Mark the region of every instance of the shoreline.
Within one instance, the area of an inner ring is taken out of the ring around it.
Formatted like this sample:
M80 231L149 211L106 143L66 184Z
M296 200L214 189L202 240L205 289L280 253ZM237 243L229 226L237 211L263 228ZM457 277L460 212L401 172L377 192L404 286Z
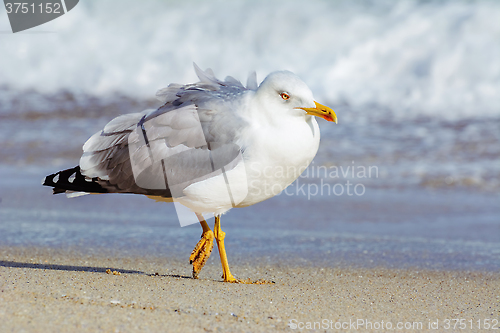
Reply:
M58 331L98 330L108 332L150 331L195 332L215 331L242 332L293 331L293 325L307 330L309 324L322 323L321 331L368 331L364 326L337 329L338 323L365 321L373 323L423 323L421 329L405 329L405 331L419 331L446 332L444 319L461 319L472 320L473 327L460 331L477 331L476 323L499 318L500 284L500 272L382 268L319 267L297 264L263 263L255 259L242 263L234 260L230 265L234 275L240 278L273 280L275 284L253 285L221 283L220 263L216 255L207 263L198 280L191 279L189 262L177 258L139 257L107 257L53 249L0 247L0 317L5 331L50 332L56 327ZM431 329L427 326L439 321L439 329Z

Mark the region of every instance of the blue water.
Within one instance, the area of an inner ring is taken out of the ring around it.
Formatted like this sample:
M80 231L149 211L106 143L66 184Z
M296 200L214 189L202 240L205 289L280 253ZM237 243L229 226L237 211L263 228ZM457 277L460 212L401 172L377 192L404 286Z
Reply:
M230 260L242 262L256 260L293 264L338 266L447 269L496 271L500 268L500 218L499 197L475 192L462 192L419 190L384 190L368 188L363 196L316 196L309 199L302 195L281 195L251 207L232 210L222 218ZM32 170L24 170L23 176L12 170L3 169L0 184L0 246L56 248L62 251L75 250L87 254L108 254L121 257L131 256L188 258L202 231L198 224L180 228L172 204L157 203L142 196L130 195L93 195L68 200L64 195L51 196L50 189L38 186L41 174Z

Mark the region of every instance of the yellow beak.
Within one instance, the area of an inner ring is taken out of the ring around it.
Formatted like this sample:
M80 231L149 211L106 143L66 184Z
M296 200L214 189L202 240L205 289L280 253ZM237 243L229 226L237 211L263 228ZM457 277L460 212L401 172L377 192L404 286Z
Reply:
M326 106L320 104L316 102L314 102L316 106L315 108L311 108L299 107L297 108L304 110L307 114L320 117L328 121L332 121L333 122L338 123L336 114L335 113L332 109Z

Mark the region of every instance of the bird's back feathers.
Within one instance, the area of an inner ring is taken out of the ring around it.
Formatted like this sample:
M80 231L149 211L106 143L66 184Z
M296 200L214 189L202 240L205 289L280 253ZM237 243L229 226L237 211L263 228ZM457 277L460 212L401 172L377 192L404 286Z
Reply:
M133 193L171 197L169 183L181 183L180 179L171 179L167 182L165 171L165 160L160 163L152 163L153 160L161 160L182 152L183 162L172 166L172 170L181 168L194 171L186 177L186 172L181 173L185 186L189 186L189 178L199 178L201 172L194 167L200 163L199 159L205 155L200 151L211 151L210 143L217 143L219 148L218 154L224 163L230 163L234 155L236 137L240 128L245 122L233 112L233 108L237 107L242 95L249 90L231 76L224 81L217 80L211 70L203 71L195 64L195 70L201 82L186 85L172 84L157 93L157 97L166 104L158 109L123 115L111 120L102 131L95 134L84 144L82 156L78 167L66 170L46 177L43 185L54 186L54 193L60 193L66 190L99 193ZM72 170L77 173L78 183L59 183L52 181L57 174L61 180ZM257 84L253 77L249 82L249 87L254 88ZM145 176L138 179L138 170ZM226 143L233 146L221 148Z

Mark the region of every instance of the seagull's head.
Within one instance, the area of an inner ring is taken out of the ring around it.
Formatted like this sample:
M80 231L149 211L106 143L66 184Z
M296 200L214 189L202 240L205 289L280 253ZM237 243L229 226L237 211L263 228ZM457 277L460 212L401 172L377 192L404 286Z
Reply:
M256 91L256 96L263 105L274 113L281 115L294 115L299 117L303 117L309 115L320 117L328 121L337 122L337 116L333 110L314 101L313 94L309 88L298 76L291 72L287 71L277 71L268 75Z

